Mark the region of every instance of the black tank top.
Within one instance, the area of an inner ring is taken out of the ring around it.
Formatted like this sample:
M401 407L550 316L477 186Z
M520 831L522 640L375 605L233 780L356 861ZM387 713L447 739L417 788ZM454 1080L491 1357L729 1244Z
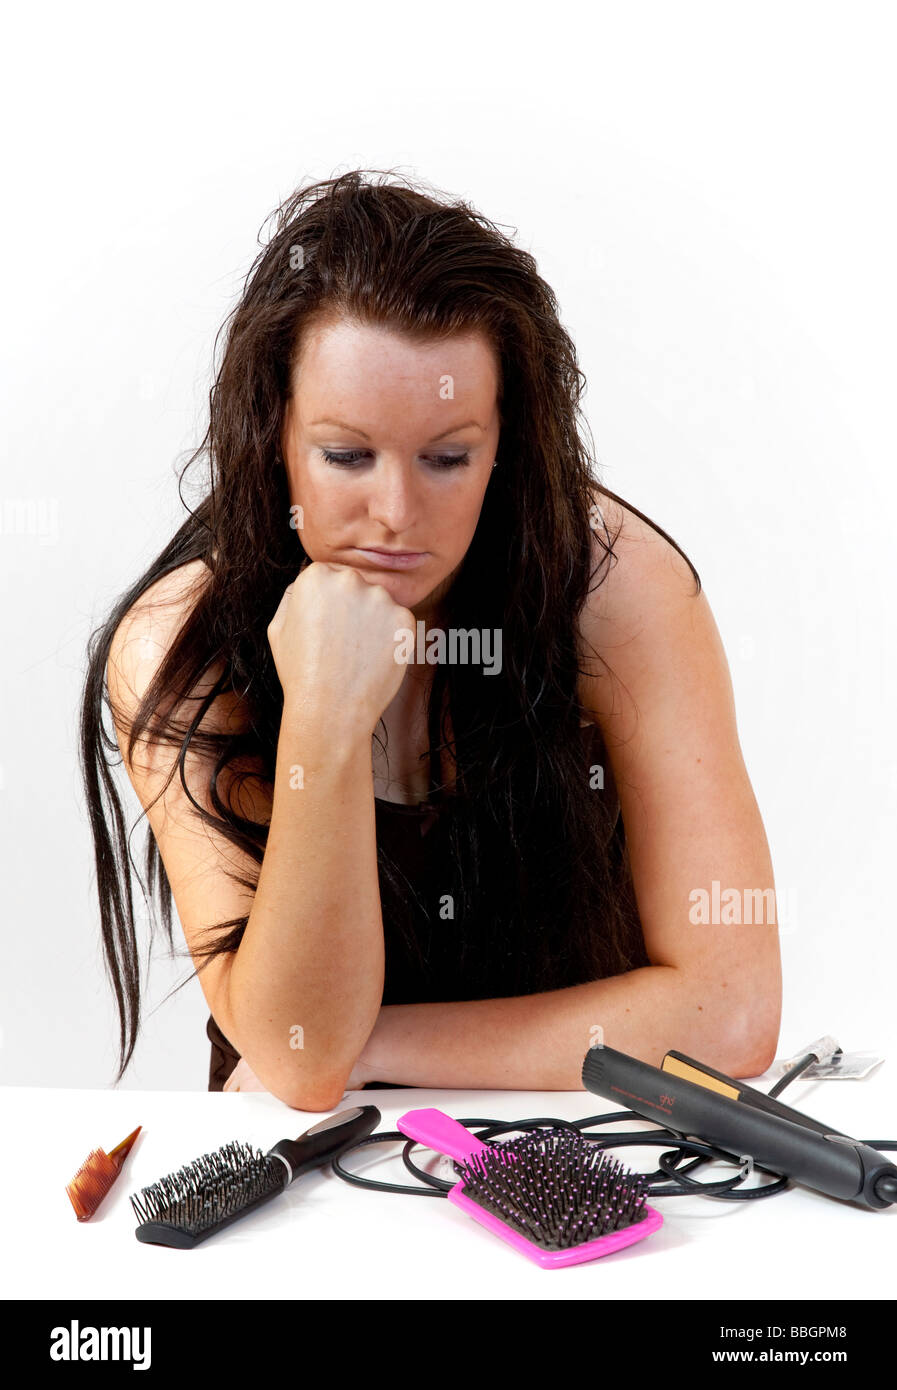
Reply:
M377 841L412 884L420 897L434 907L446 882L439 836L432 834L440 809L438 798L408 805L375 798L375 822ZM385 983L382 1004L426 1002L447 998L458 999L476 998L474 981L442 978L443 989L409 952L404 938L384 912ZM589 722L581 727L590 764L604 767L604 789L609 799L611 835L622 858L625 854L625 841L618 797L599 727ZM210 1015L205 1029L211 1045L208 1090L219 1092L241 1058ZM640 939L632 943L637 964L648 964L640 929L634 922L633 929ZM450 939L447 933L430 939L448 942L444 973L450 974ZM373 1081L368 1086L392 1086L396 1083ZM590 978L586 966L581 979Z

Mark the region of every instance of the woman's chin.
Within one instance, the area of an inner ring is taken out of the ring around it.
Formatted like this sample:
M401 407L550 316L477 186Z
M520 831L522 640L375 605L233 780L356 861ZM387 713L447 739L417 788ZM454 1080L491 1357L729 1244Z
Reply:
M367 583L380 585L388 592L395 602L413 611L427 607L430 596L435 592L432 584L419 576L408 573L358 566L358 572Z

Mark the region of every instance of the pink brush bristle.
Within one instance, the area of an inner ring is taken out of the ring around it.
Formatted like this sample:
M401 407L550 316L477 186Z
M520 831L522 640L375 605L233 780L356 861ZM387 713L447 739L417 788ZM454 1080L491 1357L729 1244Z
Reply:
M503 1143L485 1143L439 1110L410 1111L397 1122L401 1132L457 1159L461 1167L460 1181L448 1192L448 1200L544 1267L555 1267L597 1259L642 1239L662 1225L662 1216L646 1203L647 1180L608 1155L597 1144L570 1130L548 1126Z
M510 1141L490 1153L476 1156L461 1166L465 1195L547 1250L568 1249L638 1223L644 1217L646 1181L603 1152L597 1151L594 1144L567 1131L541 1131ZM511 1153L523 1162L508 1162Z

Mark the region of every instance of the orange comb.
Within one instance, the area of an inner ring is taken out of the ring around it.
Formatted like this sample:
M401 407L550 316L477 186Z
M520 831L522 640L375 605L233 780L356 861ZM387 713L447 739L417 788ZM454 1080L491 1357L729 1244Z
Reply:
M124 1162L142 1126L138 1127L107 1155L102 1149L95 1149L83 1163L70 1183L65 1187L79 1221L85 1221L94 1215L120 1173Z

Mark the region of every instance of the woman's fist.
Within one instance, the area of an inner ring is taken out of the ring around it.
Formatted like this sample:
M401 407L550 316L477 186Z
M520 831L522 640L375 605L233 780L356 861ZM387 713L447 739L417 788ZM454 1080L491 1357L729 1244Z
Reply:
M390 704L401 684L406 670L404 659L397 659L397 634L400 629L416 629L412 612L396 603L382 585L367 582L351 567L321 562L310 562L286 589L266 632L284 694L284 705L300 711L305 718L328 720L338 706L343 716L358 721L372 735L384 709Z

